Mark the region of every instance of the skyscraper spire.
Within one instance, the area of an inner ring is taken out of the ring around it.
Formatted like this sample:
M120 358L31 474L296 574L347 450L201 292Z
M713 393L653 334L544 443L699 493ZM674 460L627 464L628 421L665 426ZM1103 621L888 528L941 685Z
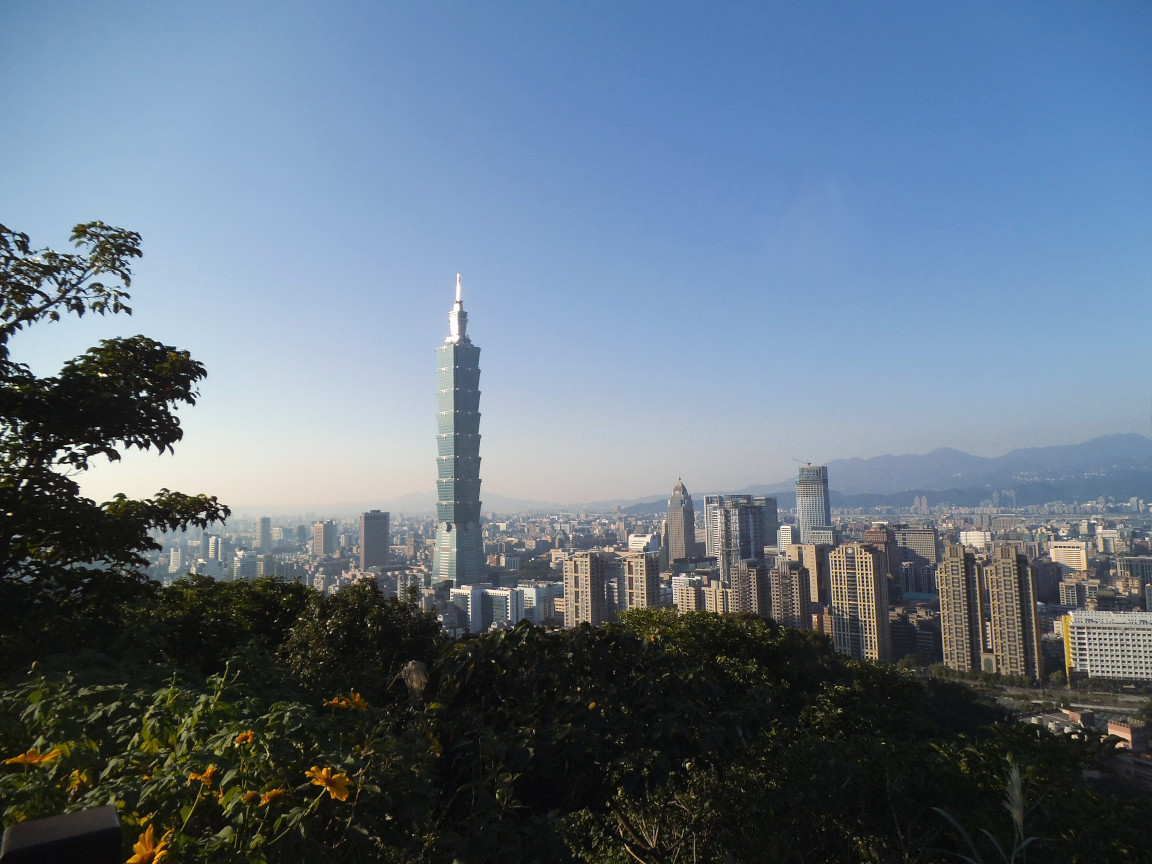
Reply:
M467 321L467 313L463 310L462 297L461 277L458 272L456 284L456 299L449 316L450 332L449 336L446 340L447 343L453 343L468 342L466 333Z

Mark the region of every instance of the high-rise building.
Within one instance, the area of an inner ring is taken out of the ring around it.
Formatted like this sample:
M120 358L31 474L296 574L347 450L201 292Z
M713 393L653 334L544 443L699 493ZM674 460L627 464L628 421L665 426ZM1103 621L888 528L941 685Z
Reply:
M936 580L940 598L940 616L944 663L949 668L964 672L981 670L983 666L982 656L985 652L984 639L984 617L985 601L982 569L974 554L961 545L949 544L937 569Z
M949 545L935 575L940 593L940 618L944 663L957 671L978 671L1037 679L1043 673L1034 577L1026 557L1009 544L995 544L990 559L980 561L962 545Z
M332 520L323 520L313 523L313 541L312 554L316 557L325 557L334 554L336 549L336 526Z
M729 581L730 590L729 601L729 611L733 613L745 613L769 618L771 611L768 576L768 568L763 563L753 560L742 560L734 563Z
M750 560L763 561L764 547L770 541L764 534L765 522L764 505L756 502L766 499L754 499L746 495L716 496L719 500L708 515L716 522L716 555L719 564L721 581L728 581L737 562Z
M857 659L891 661L891 643L889 627L886 563L884 554L873 547L854 543L840 546L831 550L829 557L833 646L837 653Z
M258 523L256 535L256 551L263 553L271 551L272 541L271 521L269 517L260 517Z
M895 582L899 580L901 558L894 530L885 523L877 522L864 532L864 540L865 544L874 546L885 553L888 577Z
M667 556L670 563L678 559L695 557L696 553L694 508L692 497L679 477L668 502L667 515Z
M564 561L564 626L570 629L584 622L596 626L604 622L606 615L605 583L603 553L590 551L575 553Z
M479 363L480 349L471 342L466 333L467 315L462 306L460 278L458 274L455 303L449 317L450 333L444 343L437 348L437 507L438 525L434 550L433 573L437 581L449 580L457 586L484 581L485 571L480 514L480 502Z
M991 644L996 666L995 672L1006 675L1023 676L1036 681L1042 674L1042 659L1034 580L1026 558L1011 546L998 544L994 549L991 563L985 568L988 602L990 610Z
M632 552L623 556L621 560L618 579L624 580L624 609L652 608L659 605L659 592L660 582L658 560L658 553L650 552Z
M810 543L809 532L814 528L831 526L831 516L827 466L814 466L809 464L800 468L796 486L796 510L801 544Z
M769 587L771 616L780 625L797 629L811 629L811 616L809 612L810 596L810 582L809 571L799 561L780 559L769 574Z
M780 525L779 520L777 499L769 497L751 497L751 503L760 509L762 524L762 545L771 546L776 543ZM762 554L757 556L762 557Z
M724 499L722 495L705 495L705 553L708 557L719 558L720 540L720 529L719 525L720 513Z
M906 525L896 525L894 529L896 544L901 557L901 564L910 564L913 583L912 590L923 593L935 593L937 589L935 582L936 569L939 562L939 536L936 528L932 526L910 527Z
M360 569L363 570L373 566L384 566L388 563L389 541L389 529L390 513L377 510L371 510L361 514L360 521Z

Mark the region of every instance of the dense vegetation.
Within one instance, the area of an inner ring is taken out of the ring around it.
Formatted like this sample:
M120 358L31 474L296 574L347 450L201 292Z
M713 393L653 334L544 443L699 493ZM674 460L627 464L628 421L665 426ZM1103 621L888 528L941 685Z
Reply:
M433 618L365 583L325 597L299 585L266 580L225 583L194 577L166 590L135 575L155 532L205 524L228 514L213 498L162 491L149 500L96 503L82 496L73 476L97 457L116 459L125 447L170 449L181 435L174 408L193 403L204 369L185 352L140 336L105 341L51 377L38 377L10 355L10 339L24 327L70 314L127 312L128 263L140 253L134 233L90 222L73 230L77 255L32 249L27 237L0 226L0 815L5 824L111 802L119 811L130 861L315 861L882 862L1021 860L1020 849L1045 862L1147 861L1146 796L1116 796L1085 783L1081 771L1106 759L1108 747L1013 724L956 682L919 679L892 667L844 662L820 636L779 628L768 620L649 609L602 628L555 632L530 626L449 642Z
M843 662L820 636L776 627L771 621L656 610L633 612L607 627L551 633L528 625L459 642L445 641L434 619L364 583L331 596L276 581L218 583L201 577L162 591L144 586L123 603L115 623L56 654L39 645L34 667L22 651L0 700L0 792L4 823L114 802L126 827L126 844L164 838L172 860L561 861L937 861L954 852L973 855L961 832L971 835L983 860L998 860L991 837L1008 850L1014 842L1014 822L1002 806L1015 763L1028 809L1022 825L1033 861L1147 860L1146 798L1113 796L1087 785L1080 771L1103 756L1101 746L1010 723L958 683L919 679L891 667Z

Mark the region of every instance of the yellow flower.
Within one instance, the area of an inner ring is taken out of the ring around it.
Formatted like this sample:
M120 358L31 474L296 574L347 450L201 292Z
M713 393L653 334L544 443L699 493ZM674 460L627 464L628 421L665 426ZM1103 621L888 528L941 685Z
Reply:
M367 710L369 706L366 700L359 693L355 693L348 697L335 697L324 702L324 707L334 707L349 708L354 710L363 711Z
M75 793L90 785L91 779L89 772L78 769L74 769L71 773L68 788L69 793Z
M243 803L247 805L251 805L256 803L261 800L261 794L255 791L247 791L242 798Z
M314 766L304 773L310 778L313 785L322 786L336 800L343 801L347 799L351 784L346 774L334 774L331 768L322 768Z
M171 832L166 832L157 843L154 838L154 826L149 825L145 832L141 833L133 848L134 855L127 860L126 864L154 864L162 859L166 854Z
M3 764L13 764L38 765L55 760L64 754L58 746L45 753L41 754L37 748L32 748L23 754L3 760Z
M250 730L239 733L235 738L233 743L238 744L243 744L252 743L254 739L254 732Z
M217 770L217 766L213 764L208 767L203 773L193 772L189 774L189 782L200 780L206 787L211 787Z
M275 802L282 798L286 793L286 791L282 789L275 789L267 791L261 796L260 801L261 807Z

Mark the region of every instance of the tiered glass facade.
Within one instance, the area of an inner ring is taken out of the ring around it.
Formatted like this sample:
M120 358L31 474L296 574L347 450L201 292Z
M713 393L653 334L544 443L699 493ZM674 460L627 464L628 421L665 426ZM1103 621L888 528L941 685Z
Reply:
M438 527L434 553L433 576L436 581L450 580L456 586L485 581L480 509L479 357L481 349L471 343L466 334L467 316L462 307L458 277L457 298L450 316L450 334L445 343L437 348L437 454Z

